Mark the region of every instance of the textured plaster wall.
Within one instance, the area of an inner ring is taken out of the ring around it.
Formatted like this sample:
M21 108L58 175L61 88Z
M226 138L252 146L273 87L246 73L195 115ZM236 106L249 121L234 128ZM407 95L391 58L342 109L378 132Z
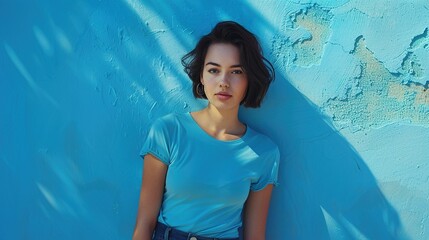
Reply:
M151 121L167 113L193 111L205 106L206 102L192 98L190 83L180 67L180 57L192 48L199 37L220 20L237 20L259 36L266 55L276 66L277 76L261 109L242 109L240 115L249 125L272 136L281 149L280 186L274 190L267 234L268 239L429 239L429 95L429 4L426 0L338 1L139 1L135 0L97 1L69 0L9 1L1 0L0 5L0 205L0 239L130 239L135 221L142 163L138 154Z

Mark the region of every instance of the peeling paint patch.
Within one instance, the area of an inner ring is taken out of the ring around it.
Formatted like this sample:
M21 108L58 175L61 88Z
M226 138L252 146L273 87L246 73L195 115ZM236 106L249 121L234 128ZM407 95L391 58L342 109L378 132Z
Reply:
M329 38L331 32L330 25L331 20L333 16L329 11L324 10L317 5L313 5L315 6L310 7L304 11L299 12L294 18L293 27L296 28L303 28L310 33L310 37L303 38L295 42L292 46L296 56L294 63L300 66L309 66L320 63L321 58L323 54L324 46Z
M402 62L400 72L404 76L402 80L403 83L408 83L413 82L425 85L429 82L429 69L426 69L426 65L429 61L429 39L428 28L426 28L423 33L414 37L411 41L410 46L407 51L407 53Z
M402 64L402 70L409 75L417 77L417 78L422 77L424 69L423 69L420 61L419 60L413 52L409 52L404 59L403 63Z
M337 126L341 128L348 127L353 131L357 131L370 128L377 128L393 122L406 122L417 125L429 126L429 100L428 86L414 83L407 84L403 84L398 80L403 76L390 73L382 63L374 57L374 53L367 48L363 37L358 37L356 40L355 48L351 53L360 61L362 69L362 73L358 80L357 86L362 90L360 94L354 95L347 93L346 100L335 97L328 100L323 106L323 110L331 116Z
M303 67L310 67L313 65L320 64L320 62L324 53L324 48L331 34L330 23L333 16L328 10L323 9L318 5L310 5L293 14L288 16L282 24L285 29L282 35L275 36L272 42L272 53L286 65L292 64Z
M416 50L414 49L421 47L419 46L427 45L429 42L428 28L426 28L424 32L420 35L417 36L413 38L410 45L411 49Z

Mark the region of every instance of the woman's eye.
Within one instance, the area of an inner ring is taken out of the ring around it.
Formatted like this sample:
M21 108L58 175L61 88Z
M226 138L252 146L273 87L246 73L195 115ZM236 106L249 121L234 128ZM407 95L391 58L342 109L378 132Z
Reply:
M216 69L209 69L208 72L211 73L217 73L220 72Z
M241 70L233 70L232 73L235 74L241 74L244 72Z

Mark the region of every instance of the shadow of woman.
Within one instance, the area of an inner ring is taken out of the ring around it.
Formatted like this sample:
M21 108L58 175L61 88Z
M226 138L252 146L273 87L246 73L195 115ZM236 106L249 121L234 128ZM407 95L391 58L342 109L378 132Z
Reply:
M320 113L319 108L312 103L288 82L284 76L274 82L261 110L242 109L240 115L243 119L256 129L269 135L279 146L281 153L281 160L279 174L280 186L274 190L271 205L266 239L406 239L398 214L385 197L378 186L375 178L361 157L350 143L331 125L328 119Z

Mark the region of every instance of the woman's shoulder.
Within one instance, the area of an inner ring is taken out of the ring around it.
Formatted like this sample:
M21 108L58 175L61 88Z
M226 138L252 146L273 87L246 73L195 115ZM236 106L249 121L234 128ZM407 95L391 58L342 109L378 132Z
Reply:
M187 113L180 113L172 112L174 113L169 113L161 116L155 119L154 122L174 123L181 120L183 118L184 118Z
M262 150L262 149L270 151L278 151L278 147L276 143L272 140L272 138L265 134L251 127L247 126L247 130L246 135L247 133L249 138L253 146L258 148Z
M170 113L166 114L154 119L151 125L153 126L151 127L163 128L167 128L172 129L170 128L175 128L180 125L186 117L186 114L188 113L179 113L173 112L175 113Z

